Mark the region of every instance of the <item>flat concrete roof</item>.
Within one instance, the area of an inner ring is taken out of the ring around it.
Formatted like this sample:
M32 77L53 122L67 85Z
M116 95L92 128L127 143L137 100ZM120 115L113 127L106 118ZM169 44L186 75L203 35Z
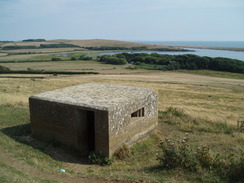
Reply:
M108 110L121 105L125 105L130 104L139 100L145 100L147 96L153 93L151 89L147 88L137 87L118 85L100 84L92 83L86 83L88 84L83 84L69 87L39 94L30 97L33 98L65 104L80 106L87 108L91 108L101 110Z

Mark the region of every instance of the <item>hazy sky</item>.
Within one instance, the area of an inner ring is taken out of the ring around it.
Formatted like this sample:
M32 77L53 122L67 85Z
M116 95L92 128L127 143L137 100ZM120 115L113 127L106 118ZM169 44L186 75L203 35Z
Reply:
M137 41L235 41L244 41L244 0L0 0L0 40L20 40L32 38L57 39L107 39Z

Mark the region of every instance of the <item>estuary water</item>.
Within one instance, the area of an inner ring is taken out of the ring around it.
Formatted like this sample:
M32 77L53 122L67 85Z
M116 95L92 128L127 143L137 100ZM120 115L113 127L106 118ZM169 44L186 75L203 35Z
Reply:
M163 51L139 51L127 52L130 53L154 53L163 54L176 55L191 54L195 54L200 56L217 57L223 57L227 58L236 59L243 61L244 61L244 51L236 51L220 50L206 49L190 48L186 48L193 51L194 52L184 52L176 51L178 52L169 51L171 52ZM182 46L200 46L219 47L238 48L244 48L244 41L234 42L222 42L194 41L139 41L133 41L135 42L149 44L153 44L170 45L178 47ZM120 52L112 52L110 53L106 53L104 54L112 55L118 53L122 53Z
M149 44L169 45L175 46L173 45L182 46L200 46L217 47L221 47L238 48L244 48L244 41L133 41L135 42Z
M243 61L244 61L244 52L236 51L217 50L205 49L198 49L188 48L193 51L192 52L172 51L124 51L122 52L131 53L147 53L149 54L154 53L161 54L176 55L193 54L200 56L206 56L214 58L215 57L222 57L226 58L237 59ZM102 53L102 55L113 55L119 53L123 53L121 52L111 52L109 53Z

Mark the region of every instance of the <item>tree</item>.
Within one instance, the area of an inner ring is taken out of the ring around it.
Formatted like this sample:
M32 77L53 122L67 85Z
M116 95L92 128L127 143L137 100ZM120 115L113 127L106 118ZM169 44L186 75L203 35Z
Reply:
M50 60L53 61L61 61L61 58L54 57Z
M104 55L102 56L101 56L99 61L109 64L122 65L123 65L127 64L127 60L124 58L119 58L115 56Z

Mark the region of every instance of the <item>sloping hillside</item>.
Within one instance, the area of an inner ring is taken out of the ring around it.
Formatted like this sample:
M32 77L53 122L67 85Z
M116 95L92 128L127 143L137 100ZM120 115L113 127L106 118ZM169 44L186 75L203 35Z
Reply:
M113 47L138 47L145 46L149 48L172 48L169 46L159 45L145 44L132 42L113 40L99 39L81 40L72 40L61 39L57 40L50 40L46 41L28 42L21 42L23 41L13 42L3 43L2 42L1 47L8 46L35 46L39 47L42 44L56 44L60 43L67 44L71 44L76 45L82 47L108 46Z
M52 42L57 42L55 41L66 43L82 46L80 47L104 46L119 47L136 47L147 46L149 48L166 48L169 46L159 45L145 44L132 42L122 41L115 40L97 39L92 39L88 40L52 40Z

